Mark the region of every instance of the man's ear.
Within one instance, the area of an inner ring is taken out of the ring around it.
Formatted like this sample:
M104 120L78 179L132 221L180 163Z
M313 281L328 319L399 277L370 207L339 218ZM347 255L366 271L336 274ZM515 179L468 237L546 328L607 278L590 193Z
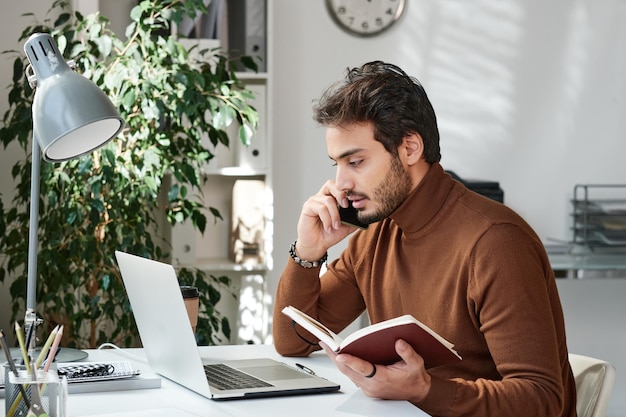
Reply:
M404 152L406 158L406 162L409 166L414 164L418 162L423 156L424 150L424 146L422 136L415 132L413 132L408 135L404 137L402 146L401 147L401 151Z

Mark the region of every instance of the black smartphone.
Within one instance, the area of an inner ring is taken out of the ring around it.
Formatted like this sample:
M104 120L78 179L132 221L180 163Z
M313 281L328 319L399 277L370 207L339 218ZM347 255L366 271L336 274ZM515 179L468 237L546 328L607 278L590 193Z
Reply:
M352 202L349 200L349 207L345 208L338 206L340 216L342 223L353 226L363 229L367 229L368 225L359 221L357 215L357 209L352 206Z

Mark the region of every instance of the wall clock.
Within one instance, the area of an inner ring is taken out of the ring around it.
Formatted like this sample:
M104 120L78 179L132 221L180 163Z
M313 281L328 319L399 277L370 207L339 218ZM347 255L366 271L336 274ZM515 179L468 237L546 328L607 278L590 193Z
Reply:
M351 34L365 37L377 35L381 33L393 25L401 16L405 9L406 4L406 0L326 0L327 9L334 21L344 30Z

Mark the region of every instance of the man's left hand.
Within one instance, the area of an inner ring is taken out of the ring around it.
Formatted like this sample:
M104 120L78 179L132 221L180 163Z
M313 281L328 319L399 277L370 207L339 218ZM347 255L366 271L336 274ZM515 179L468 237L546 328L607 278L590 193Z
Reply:
M324 344L320 343L326 353L333 361L339 370L348 377L369 397L391 400L407 400L414 403L421 401L428 393L430 389L431 376L425 371L423 358L415 352L409 344L402 340L397 340L395 344L396 351L402 360L391 365L386 366L369 362L348 354L337 354Z

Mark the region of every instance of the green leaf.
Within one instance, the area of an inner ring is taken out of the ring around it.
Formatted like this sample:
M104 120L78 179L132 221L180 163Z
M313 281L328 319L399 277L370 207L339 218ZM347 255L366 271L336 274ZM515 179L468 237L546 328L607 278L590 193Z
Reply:
M213 123L218 129L222 129L228 127L232 122L235 117L235 113L231 107L226 106L222 106L213 116Z
M204 233L206 228L206 216L205 216L200 212L195 212L192 217L192 222L201 233Z
M54 25L56 27L58 27L64 24L70 20L71 16L69 13L63 13L59 15L59 17L55 20Z
M179 186L178 184L174 184L170 189L168 193L168 201L171 202L175 201L178 197L179 191Z
M97 211L99 213L104 213L105 210L103 202L98 198L99 199L94 199L91 205L93 209Z
M145 3L147 2L142 2L137 6L133 7L130 12L130 17L131 19L136 21L140 19L144 9L145 9Z
M219 211L216 209L212 207L209 208L209 209L211 213L214 217L216 219L218 219L223 220L223 219Z
M72 211L68 213L67 220L66 220L69 225L74 224L78 216L76 211Z
M24 66L21 58L19 58L14 60L13 71L13 76L12 80L14 84L16 84L20 82L20 81L24 76Z
M108 274L107 274L103 276L101 284L103 290L107 291L109 288L111 284L111 276Z
M231 335L231 331L230 324L227 318L225 317L223 317L221 323L221 328L224 335L227 339L230 339Z
M157 182L156 181L153 177L149 176L145 176L144 178L144 182L152 191L157 192L158 190Z
M239 138L242 144L249 147L254 131L246 124L240 126L238 131L239 133Z
M116 156L113 150L109 148L103 148L103 150L102 151L107 160L110 165L115 165L116 157Z
M243 56L239 57L244 66L249 69L254 70L252 71L258 72L258 66L252 57L243 55L245 56Z

